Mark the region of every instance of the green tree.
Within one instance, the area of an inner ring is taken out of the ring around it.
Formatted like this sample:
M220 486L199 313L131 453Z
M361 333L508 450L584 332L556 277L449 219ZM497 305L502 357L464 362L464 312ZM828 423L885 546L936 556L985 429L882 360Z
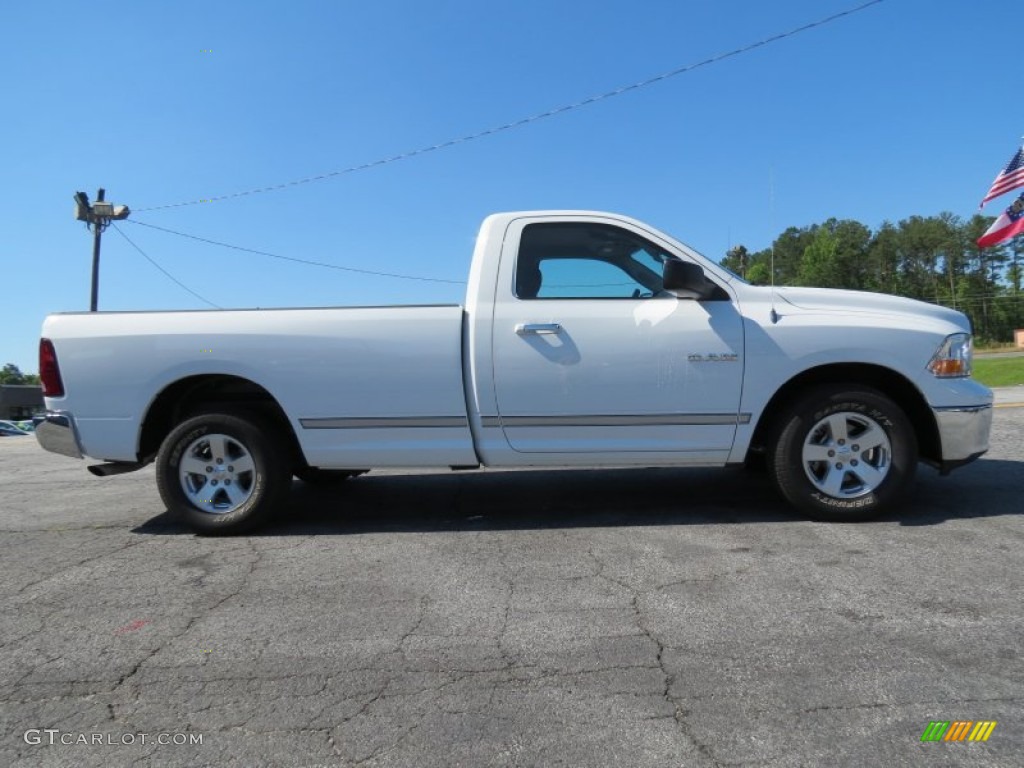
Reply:
M898 233L897 248L902 291L909 297L933 301L941 299L942 284L937 275L936 268L939 253L944 250L943 246L948 234L934 219L915 215L900 221L897 228Z
M871 239L865 255L864 288L868 290L897 294L903 294L902 277L900 272L899 231L890 221L885 221Z
M976 215L966 220L946 211L935 216L911 216L895 224L886 220L875 232L858 221L831 218L820 224L787 228L774 241L771 247L752 253L744 246L731 247L721 263L754 285L803 285L877 291L948 305L967 314L978 339L1010 341L1014 329L1024 327L1024 235L1009 243L985 249L978 248L977 240L993 221L992 217Z
M0 371L0 384L39 384L40 380L39 376L35 374L23 374L20 370L18 366L12 363L7 363Z
M1024 251L1024 236L1019 236L1012 239L1010 250L1010 262L1007 269L1006 278L1012 287L1014 295L1020 293L1022 278L1022 271L1020 256L1021 252Z
M770 266L767 259L759 259L749 268L746 277L749 282L755 285L766 285L770 284Z
M840 287L852 289L866 289L868 285L868 277L870 270L870 263L868 257L873 236L870 228L855 220L839 220L831 219L825 223L830 229L837 243L836 260L841 283Z
M22 384L27 383L25 375L21 372L18 366L12 363L7 363L0 371L0 384Z
M953 296L952 305L968 314L978 337L987 340L1011 337L1014 324L1012 304L1005 302L1012 295L1003 282L1003 276L1012 265L1009 243L983 249L978 247L976 241L991 224L992 218L975 214L971 219L961 225L963 243L962 268L958 276L957 289Z
M818 226L814 234L814 238L804 250L794 284L806 286L839 288L844 286L838 258L839 242L833 232L826 226Z
M729 249L726 255L719 263L731 271L745 278L750 262L750 256L746 247L742 245L738 245Z
M816 227L789 227L776 239L768 254L769 263L774 260L775 285L795 284L805 252L814 240L816 235ZM772 250L774 254L772 259Z

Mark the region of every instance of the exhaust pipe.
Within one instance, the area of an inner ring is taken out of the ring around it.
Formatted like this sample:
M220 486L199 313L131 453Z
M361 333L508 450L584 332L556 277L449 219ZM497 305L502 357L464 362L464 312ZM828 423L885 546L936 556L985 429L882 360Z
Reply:
M151 462L112 462L87 466L89 472L98 477L103 477L128 473L136 471L146 466Z

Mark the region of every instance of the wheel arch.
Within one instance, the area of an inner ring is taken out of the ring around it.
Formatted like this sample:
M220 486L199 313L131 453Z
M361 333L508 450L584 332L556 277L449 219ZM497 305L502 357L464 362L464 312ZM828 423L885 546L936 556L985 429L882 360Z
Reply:
M762 410L748 449L748 458L763 451L778 423L802 394L811 388L825 384L863 385L874 388L894 401L904 412L914 428L919 448L920 459L937 465L941 458L941 443L935 417L924 396L910 380L898 372L880 365L861 363L838 363L823 365L808 369L794 376L778 389Z
M225 374L201 374L182 378L166 386L149 404L141 424L138 445L138 457L140 461L151 461L156 455L165 438L177 424L190 415L219 408L227 410L247 410L257 413L277 430L288 441L288 453L293 464L304 463L304 458L293 428L283 409L270 392L258 384L243 377Z

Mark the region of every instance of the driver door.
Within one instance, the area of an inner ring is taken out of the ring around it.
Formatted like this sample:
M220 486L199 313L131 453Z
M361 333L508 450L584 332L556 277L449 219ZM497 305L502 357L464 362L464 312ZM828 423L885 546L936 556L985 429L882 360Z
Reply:
M504 241L492 329L495 398L503 433L515 452L552 455L544 463L558 463L571 455L600 454L629 463L664 460L675 463L725 461L737 428L742 372L743 331L740 316L725 290L719 289L720 299L702 301L679 299L660 290L663 260L677 257L637 233L620 226L576 218L569 222L518 220L512 223Z

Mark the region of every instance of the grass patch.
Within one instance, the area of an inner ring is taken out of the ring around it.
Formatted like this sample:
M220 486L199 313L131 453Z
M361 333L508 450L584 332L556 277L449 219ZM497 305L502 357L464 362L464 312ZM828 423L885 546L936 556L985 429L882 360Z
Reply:
M989 387L998 386L1010 386L1024 384L1024 357L988 358L976 358L973 362L973 378Z

